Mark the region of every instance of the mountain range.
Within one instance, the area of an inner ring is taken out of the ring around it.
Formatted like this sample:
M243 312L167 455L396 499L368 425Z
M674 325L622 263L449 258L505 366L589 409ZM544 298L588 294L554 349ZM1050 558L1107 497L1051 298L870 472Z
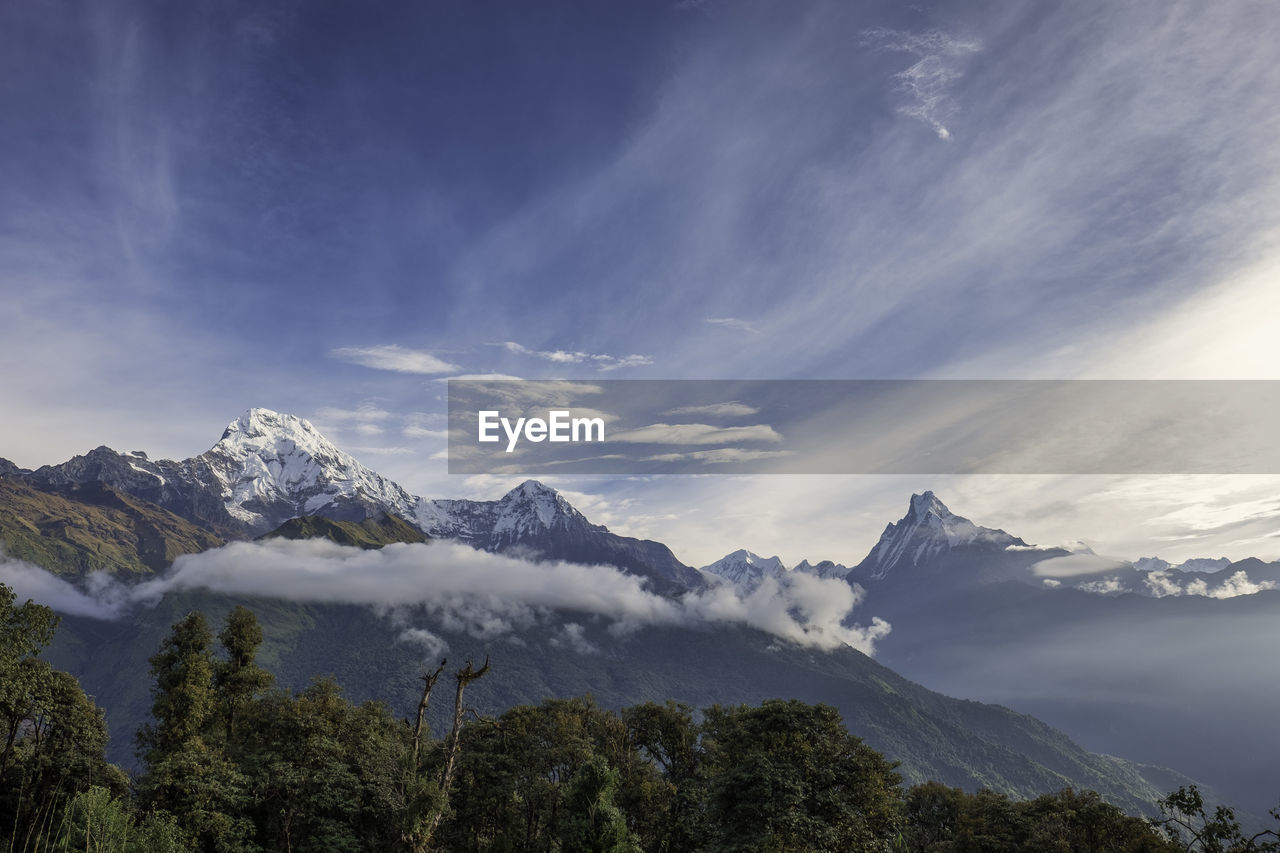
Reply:
M125 579L161 575L182 555L207 552L233 540L319 538L366 549L443 539L522 560L614 566L671 600L725 588L750 596L769 581L784 587L800 576L851 583L865 601L857 611L886 618L893 630L876 641L879 663L848 647L824 652L787 643L748 625L650 627L619 634L583 612L534 622L501 643L506 674L476 696L494 707L588 690L609 704L675 698L695 705L750 701L781 695L835 704L855 731L902 763L906 776L1027 795L1073 785L1097 789L1113 800L1136 809L1185 779L1154 764L1177 765L1187 751L1138 739L1131 719L1109 738L1098 732L1108 697L1100 690L1083 713L1064 712L979 670L1058 624L1104 624L1114 609L1154 624L1176 605L1180 618L1211 605L1269 607L1280 563L1196 561L1176 567L1150 557L1134 562L1104 559L1087 551L1036 547L1004 531L985 528L953 513L931 492L911 496L905 517L888 524L878 542L852 567L830 560L793 566L740 549L699 570L683 563L663 543L620 536L588 520L554 489L528 480L493 502L418 498L337 448L304 419L255 408L229 424L211 450L185 461L158 460L101 447L63 463L27 470L0 459L0 534L8 554L78 582L105 570ZM387 696L398 708L410 708L423 652L404 641L404 626L365 606L255 600L267 633L266 655L286 684L301 685L316 674L335 671L357 697ZM146 659L185 606L225 612L237 597L186 590L112 621L68 616L53 653L59 663L82 678L109 711L119 759L129 756L126 736L147 714ZM1143 765L1087 752L1061 732L1007 708L948 698L907 680L883 665L970 700L994 696L1055 721L1096 748L1143 758ZM491 645L423 610L412 617L457 653L487 654ZM1231 776L1220 766L1202 762L1203 777L1231 794ZM1063 698L1062 707L1080 709L1080 695L1062 697L1023 673L1022 687ZM1092 662L1104 682L1108 669Z
M151 460L142 452L120 453L103 446L65 462L27 471L5 461L9 479L48 491L92 483L152 504L225 539L247 539L268 533L290 519L309 516L356 522L387 514L403 518L430 537L456 539L481 550L502 552L517 548L524 554L589 564L606 563L647 578L656 591L667 592L704 586L704 576L679 561L662 543L619 536L591 523L556 492L535 481L527 481L497 501L433 500L410 495L404 488L369 469L328 441L306 420L255 407L230 423L211 450L185 461Z

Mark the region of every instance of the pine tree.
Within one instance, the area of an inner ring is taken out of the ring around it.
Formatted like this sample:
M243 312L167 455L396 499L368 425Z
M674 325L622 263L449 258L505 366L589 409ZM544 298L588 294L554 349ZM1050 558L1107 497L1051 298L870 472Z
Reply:
M203 733L214 709L212 634L203 613L193 611L174 625L159 651L149 659L151 674L154 680L152 714L154 723L146 725L138 737L148 760L171 753L201 741Z
M254 613L244 606L237 606L228 615L219 639L227 655L227 659L214 665L214 685L218 712L224 725L226 741L233 742L236 719L247 704L271 687L273 677L255 663L257 651L263 640L263 633Z
M628 831L625 816L615 802L619 784L619 772L608 765L601 756L592 756L579 768L570 781L564 799L564 813L561 817L560 837L563 849L591 853L632 853L639 850L639 846Z
M169 811L196 836L200 850L233 851L252 850L253 824L242 816L246 797L247 779L207 737L216 718L212 634L202 613L192 612L176 623L158 652L150 659L153 688L152 722L139 733L139 743L146 769L137 786L141 806Z

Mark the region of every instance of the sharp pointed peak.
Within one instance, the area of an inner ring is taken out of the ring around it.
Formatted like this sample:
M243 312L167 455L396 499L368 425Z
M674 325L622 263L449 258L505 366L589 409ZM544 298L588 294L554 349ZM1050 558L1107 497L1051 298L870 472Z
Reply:
M780 558L776 555L767 557L745 548L740 548L727 554L721 559L722 561L734 559L759 562L762 563L781 563Z
M932 513L943 518L954 515L948 507L930 490L912 495L909 504L909 513L914 513L917 517Z
M543 496L559 497L559 491L535 479L528 479L506 493L502 500L513 500L532 497Z
M957 546L977 546L1003 548L1012 545L1026 546L1026 543L1002 530L982 527L954 513L930 490L912 495L906 515L896 522L888 524L876 545L858 567L874 577L881 578L892 568L901 562L917 565Z
M738 549L712 563L702 567L700 571L722 577L738 585L753 589L766 577L782 578L788 574L788 569L777 556L763 557L747 549Z

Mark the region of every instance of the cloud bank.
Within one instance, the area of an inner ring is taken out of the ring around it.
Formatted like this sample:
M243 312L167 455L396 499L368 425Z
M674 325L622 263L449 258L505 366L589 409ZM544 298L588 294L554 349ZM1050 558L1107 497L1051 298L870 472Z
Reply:
M553 561L533 563L448 542L390 545L378 550L361 550L322 540L273 540L265 542L240 542L178 559L166 576L127 587L104 576L90 576L91 586L85 592L38 568L13 560L0 561L0 581L13 585L18 592L67 613L107 619L119 617L130 605L153 602L169 592L203 589L218 593L321 603L364 604L389 613L415 608L427 613L443 632L464 632L478 639L495 640L553 619L556 610L589 614L609 621L609 632L619 637L647 626L746 625L802 645L829 651L845 644L871 655L875 641L889 633L889 623L876 617L867 627L843 624L862 597L862 591L840 581L798 576L781 585L771 578L747 596L724 586L671 599L647 591L644 580L609 566L589 566ZM431 655L444 649L446 641L425 628L407 625L400 640L422 646ZM571 621L560 627L559 642L581 653L591 653L579 623Z
M8 556L0 545L0 582L13 589L19 603L29 599L48 606L61 613L100 619L115 619L130 602L128 593L123 585L104 573L92 573L87 577L85 590L80 589L57 576L25 561Z

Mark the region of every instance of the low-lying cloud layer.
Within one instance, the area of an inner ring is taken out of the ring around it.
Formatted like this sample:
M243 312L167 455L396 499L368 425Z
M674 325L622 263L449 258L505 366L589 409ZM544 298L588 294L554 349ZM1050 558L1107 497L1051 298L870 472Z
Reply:
M411 607L425 611L441 630L466 633L480 639L496 639L553 618L555 610L590 614L610 621L609 631L618 637L645 626L747 625L799 644L829 650L846 644L871 655L875 641L889 633L889 623L875 617L867 627L842 624L862 598L862 591L843 582L800 575L783 583L770 579L747 595L724 585L671 600L648 591L642 579L608 566L587 566L554 561L534 563L449 542L390 545L379 550L360 550L323 540L240 542L199 554L180 557L166 576L129 586L100 575L92 576L85 591L29 564L0 557L0 581L13 586L21 599L29 597L65 613L115 619L133 605L150 603L173 591L204 589L220 593L323 603L365 604L392 613ZM445 642L425 628L409 625L400 639L437 652ZM581 627L570 621L560 629L566 646L588 653Z
M1222 599L1255 594L1259 592L1277 589L1277 584L1273 581L1252 581L1244 570L1237 571L1212 588L1204 578L1188 578L1179 577L1171 570L1149 572L1145 577L1145 583L1150 593L1156 597L1183 596L1198 596Z
M24 561L9 557L0 546L0 582L12 588L15 592L17 601L22 602L30 599L53 608L60 613L102 619L116 618L131 602L128 588L105 573L93 573L88 576L83 590L47 571Z

